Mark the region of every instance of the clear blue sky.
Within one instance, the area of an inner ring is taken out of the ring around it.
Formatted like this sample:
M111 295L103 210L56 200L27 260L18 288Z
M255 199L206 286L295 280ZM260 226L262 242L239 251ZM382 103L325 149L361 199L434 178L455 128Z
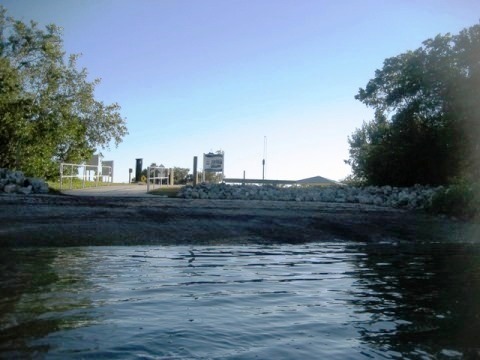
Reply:
M145 167L151 163L192 168L193 156L220 149L225 151L225 174L229 177L242 177L244 169L248 178L261 178L265 135L267 139L266 177L280 179L299 179L318 175L337 180L349 174L351 169L342 162L348 158L347 137L366 120L372 119L372 111L354 99L359 88L365 86L386 58L420 47L422 41L441 33L457 33L462 29L478 23L480 18L480 0L347 0L339 1L311 0L41 0L0 0L11 16L24 21L35 20L43 25L54 23L64 28L64 45L67 53L83 53L78 65L88 69L90 79L101 78L103 82L96 88L96 97L106 103L119 102L130 133L118 147L104 152L105 160L115 160L115 181L127 181L129 168L134 168L136 158L143 158Z

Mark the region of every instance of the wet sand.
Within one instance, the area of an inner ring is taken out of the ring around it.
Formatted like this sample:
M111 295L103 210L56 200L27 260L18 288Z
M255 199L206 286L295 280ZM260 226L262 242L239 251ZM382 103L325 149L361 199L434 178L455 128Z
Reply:
M459 241L480 242L480 224L465 223L444 218L430 216L423 213L358 204L349 204L306 202L221 200L192 200L155 197L106 197L55 195L1 195L0 200L0 246L74 246L97 245L168 245L191 244L200 245L217 244L269 244L288 243L293 244L322 241L383 241L394 242Z

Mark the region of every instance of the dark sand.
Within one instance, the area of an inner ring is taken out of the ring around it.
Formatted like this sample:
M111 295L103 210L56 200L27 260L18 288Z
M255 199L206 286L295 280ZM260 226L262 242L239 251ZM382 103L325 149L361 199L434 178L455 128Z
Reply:
M191 200L154 197L83 197L52 195L0 195L0 246L72 246L95 245L168 245L193 244L197 245L218 244L271 244L288 243L293 244L322 241L360 241L365 242L394 241L455 241L480 242L480 224L466 223L439 217L434 217L418 212L355 204L299 202L223 200Z

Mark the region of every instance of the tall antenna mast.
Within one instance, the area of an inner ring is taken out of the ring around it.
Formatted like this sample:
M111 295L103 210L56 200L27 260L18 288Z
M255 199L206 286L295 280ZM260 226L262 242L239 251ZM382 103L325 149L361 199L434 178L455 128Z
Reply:
M262 176L262 180L266 179L265 178L265 168L267 153L267 138L268 137L264 136L264 144L263 157L262 166L263 164Z

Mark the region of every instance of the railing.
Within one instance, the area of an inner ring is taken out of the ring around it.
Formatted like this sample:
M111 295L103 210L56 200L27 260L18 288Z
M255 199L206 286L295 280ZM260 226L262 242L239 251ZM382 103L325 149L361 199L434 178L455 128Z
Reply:
M82 188L85 188L87 177L90 177L88 173L90 171L94 171L94 178L95 186L99 186L100 178L106 178L108 179L107 183L110 185L113 181L112 173L113 169L111 166L89 165L84 164L80 164L60 163L60 190L63 186L64 179L70 179L70 189L74 188L73 187L73 180L74 178L82 180ZM103 175L105 174L104 168L106 171L107 175Z
M169 185L169 169L167 169L163 166L151 166L147 168L147 192L150 191L150 187L152 184L152 189L154 188L157 181L158 181L158 185L161 187L164 179L165 181L166 179L166 185Z
M222 181L226 183L241 184L249 184L270 185L293 185L297 184L297 181L291 180L278 180L256 179L234 178L226 178Z

